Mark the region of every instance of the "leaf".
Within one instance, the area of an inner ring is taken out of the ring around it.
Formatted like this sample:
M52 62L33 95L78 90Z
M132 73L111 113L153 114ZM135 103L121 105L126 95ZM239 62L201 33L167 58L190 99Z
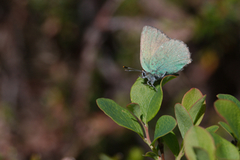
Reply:
M184 96L182 100L182 103L181 103L187 110L188 112L190 109L193 105L197 101L201 98L203 97L203 96L199 89L195 88L193 88L189 90Z
M196 156L196 159L199 160L209 160L209 156L207 151L202 148L197 147L193 147L194 152Z
M160 108L162 101L163 95L162 90L162 86L167 82L176 77L177 76L168 75L170 76L166 76L161 80L160 85L157 85L156 88L157 91L156 91L151 87L145 84L143 79L139 77L134 84L131 89L130 95L132 104L133 103L135 103L139 104L140 107L143 115L143 118L142 119L145 124L148 122L156 115Z
M206 96L207 95L203 96L192 105L189 111L189 113L192 119L193 119L193 123L197 125L199 125L204 115L206 107L204 103L206 98Z
M197 88L192 88L185 94L182 100L182 104L186 109L189 113L192 119L193 119L193 123L196 125L199 125L201 122L203 118L205 111L206 107L205 104L206 94L204 97L202 94Z
M215 150L215 148L214 141L210 134L204 129L198 126L193 126L186 134L184 138L184 144L186 157L190 160L197 160L196 155L196 154L198 155L200 153L195 153L197 147L205 151L207 151L207 154L209 158L209 160L215 160L215 154L214 156ZM200 152L202 151L198 151L196 152Z
M193 122L188 112L187 111L181 104L177 103L175 106L175 114L177 121L180 132L182 136L183 137L184 137L186 132L193 126Z
M226 132L227 130L227 134L228 133L232 136L234 136L232 129L229 127L229 125L224 122L219 122L219 124L223 127Z
M238 99L231 95L227 94L219 94L216 96L220 99L226 99L234 102L238 107L240 110L240 101L239 103Z
M240 159L239 155L238 150L233 144L225 139L214 133L211 133L211 134L214 139L215 144L216 148L216 159L221 160L238 160Z
M158 120L156 124L154 136L154 139L152 143L153 145L157 139L167 134L173 130L176 126L176 124L177 124L175 119L172 116L164 115L162 116L158 119Z
M150 157L156 160L160 159L159 158L159 157L156 153L152 152L148 152L144 155L146 157Z
M211 126L205 129L208 131L209 132L210 132L214 133L218 130L219 126L215 125Z
M222 99L218 99L214 104L216 112L226 120L233 132L235 138L237 138L239 142L240 140L240 110L236 104L236 103L233 102L229 100Z
M180 149L179 150L179 145L178 140L175 134L173 134L175 133L171 131L171 132L167 134L162 137L163 141L166 143L169 148L173 153L175 157L177 157L179 153Z
M141 118L141 114L142 116L141 110L139 105L135 103L131 103L126 106L128 110L140 120Z
M143 131L140 125L137 120L127 109L120 106L117 103L110 99L103 98L99 98L98 100L97 98L97 104L100 109L108 116L119 125L126 128L131 130L137 133L142 137L143 137Z

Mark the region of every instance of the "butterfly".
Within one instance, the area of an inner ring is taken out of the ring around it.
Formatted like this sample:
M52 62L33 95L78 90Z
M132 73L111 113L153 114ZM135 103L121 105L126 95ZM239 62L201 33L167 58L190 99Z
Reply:
M140 60L143 70L140 70L129 67L123 66L126 71L138 71L142 73L142 78L147 78L147 84L155 89L154 82L161 79L165 76L175 74L183 69L183 67L192 62L189 50L185 43L181 41L169 38L164 33L157 29L153 27L149 26L144 26L141 34L140 51Z

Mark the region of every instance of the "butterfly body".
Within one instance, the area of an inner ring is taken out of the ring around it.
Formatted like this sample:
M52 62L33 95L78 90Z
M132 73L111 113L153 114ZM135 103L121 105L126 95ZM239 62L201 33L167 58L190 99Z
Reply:
M146 78L148 80L147 83L148 85L153 87L154 89L154 82L162 78L166 75L169 75L174 74L182 70L184 66L185 66L190 63L191 63L190 53L187 46L181 41L172 39L168 37L163 33L159 30L153 27L148 26L144 26L141 35L140 55L140 59L141 65L143 69L141 72L142 72L142 78ZM124 67L129 71L133 71L133 69L128 67Z
M151 73L147 72L144 70L142 72L142 78L146 78L148 80L147 83L148 85L154 87L155 89L154 85L154 82L164 77L165 75L166 74L159 75L155 75Z

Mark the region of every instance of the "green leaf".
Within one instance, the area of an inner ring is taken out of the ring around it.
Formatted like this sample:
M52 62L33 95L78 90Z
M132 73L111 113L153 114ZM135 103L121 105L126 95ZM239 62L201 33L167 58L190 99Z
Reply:
M160 159L159 158L159 157L156 153L152 152L148 152L144 155L146 157L150 157L156 160Z
M236 104L240 110L240 101L239 103L238 99L231 95L227 94L219 94L216 96L220 99L225 99L235 102L233 103L237 103Z
M196 159L199 160L209 160L209 156L207 151L202 148L197 147L193 147L194 152L196 156Z
M192 118L195 125L199 125L201 122L203 118L205 111L206 108L205 103L206 96L203 96L201 92L197 89L196 88L192 88L185 94L182 100L182 104L186 109L189 113L191 117Z
M232 136L234 136L232 129L229 127L229 125L224 122L219 122L219 123L224 129L224 130Z
M135 103L139 104L140 107L143 115L143 119L142 119L145 124L148 122L156 115L160 108L162 101L163 95L162 90L162 86L167 82L172 79L176 77L177 76L168 75L170 76L166 76L161 80L160 85L157 85L156 88L157 91L153 90L155 89L145 84L145 80L139 77L134 84L131 89L130 95L132 104L133 103Z
M137 120L127 109L120 106L117 103L110 99L100 98L98 99L97 100L97 104L100 109L108 116L119 125L126 128L131 130L137 133L142 137L143 137L143 131L138 121Z
M205 96L203 96L192 105L189 111L189 113L191 117L192 118L195 125L199 125L204 115L206 108L206 107L204 103L206 98L206 94Z
M175 114L177 121L180 132L182 136L183 137L184 137L186 132L193 126L193 122L188 112L187 111L181 104L177 103L175 106Z
M184 96L182 100L182 103L181 103L187 110L188 112L190 109L196 102L197 101L201 98L203 97L203 96L199 89L195 88L193 88L189 90Z
M214 133L218 130L219 126L215 125L211 126L205 129L208 131L209 132L210 132Z
M211 133L212 137L214 138L215 146L217 147L216 150L216 156L217 158L215 159L222 160L238 160L240 159L239 155L238 150L232 143L226 140L218 135L214 133Z
M209 160L215 160L215 154L214 156L215 150L215 148L214 141L210 134L204 129L198 126L193 126L186 134L184 138L184 144L186 157L191 160L197 160L196 155L197 154L198 156L198 153L195 153L196 149L196 148L200 148L205 151L207 151L207 154L209 158Z
M180 149L179 150L179 145L178 140L175 134L173 134L175 133L171 131L171 132L162 137L163 141L166 143L169 148L173 153L175 157L177 157L179 153Z
M240 110L236 104L236 103L233 102L229 100L221 99L217 99L219 100L215 101L214 105L217 112L219 114L226 120L233 132L235 138L237 138L239 142L240 140Z
M141 118L141 114L142 116L141 110L139 105L135 103L131 103L126 106L128 110L140 120Z
M152 143L153 145L157 139L167 134L173 130L176 126L176 124L177 124L175 119L172 116L164 115L162 116L158 119L158 120L156 124L154 136L154 139Z

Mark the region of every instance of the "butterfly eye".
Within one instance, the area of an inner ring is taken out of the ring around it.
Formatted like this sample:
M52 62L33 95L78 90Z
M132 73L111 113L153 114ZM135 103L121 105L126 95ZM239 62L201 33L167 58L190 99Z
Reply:
M145 71L142 71L142 77L146 77L146 75Z

